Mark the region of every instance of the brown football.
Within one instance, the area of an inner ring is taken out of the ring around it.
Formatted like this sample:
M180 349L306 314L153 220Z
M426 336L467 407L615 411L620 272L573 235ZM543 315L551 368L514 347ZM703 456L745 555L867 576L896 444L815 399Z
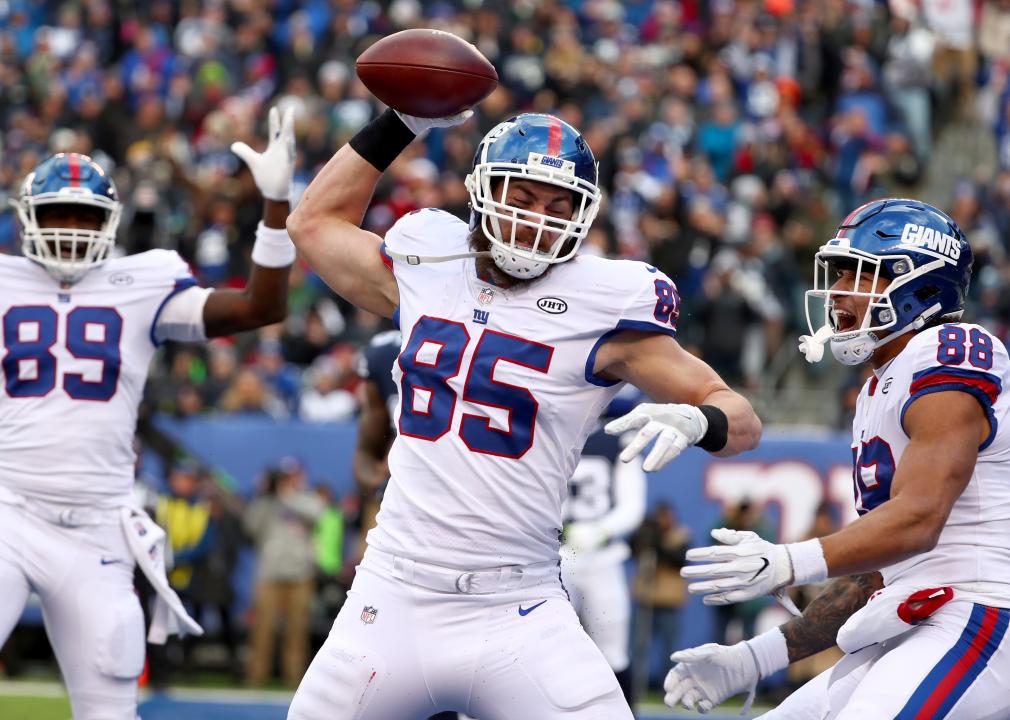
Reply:
M406 114L427 118L450 116L469 108L487 97L497 86L498 78L496 70L475 46L448 32L430 29L409 29L390 35L374 43L359 56L356 63L357 74L368 89L387 106Z

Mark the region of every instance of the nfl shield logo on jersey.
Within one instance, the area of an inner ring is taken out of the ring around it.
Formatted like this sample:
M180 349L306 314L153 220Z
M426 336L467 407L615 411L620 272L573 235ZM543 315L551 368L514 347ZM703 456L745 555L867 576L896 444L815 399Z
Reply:
M377 609L371 606L365 606L362 611L360 617L363 623L368 624L373 624L376 618L377 614Z
M481 289L481 290L478 296L478 302L483 305L490 304L494 299L495 293L492 288L485 287Z

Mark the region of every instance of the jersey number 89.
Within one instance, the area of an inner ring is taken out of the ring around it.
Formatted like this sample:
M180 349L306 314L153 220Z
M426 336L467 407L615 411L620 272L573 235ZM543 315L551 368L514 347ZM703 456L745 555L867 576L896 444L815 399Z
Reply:
M463 401L503 409L508 413L508 430L493 428L488 417L465 413L460 423L459 434L465 445L474 452L515 459L522 457L532 446L535 423L539 405L529 390L494 379L495 368L499 361L516 364L541 373L547 373L553 353L552 347L491 330L484 330L478 340L469 365L462 395ZM424 315L414 326L409 339L398 361L402 371L401 390L400 434L434 442L446 434L452 425L457 395L448 382L460 374L463 357L470 342L469 334L464 324ZM419 398L423 399L420 407L414 402Z
M59 317L53 308L46 306L19 306L10 308L3 318L3 343L7 351L2 360L7 395L12 398L44 397L55 388L57 380L57 359L50 350L56 342ZM101 361L101 372L98 380L86 380L81 373L64 372L62 382L64 391L74 400L108 401L116 392L121 364L120 341L122 333L122 318L115 309L107 307L77 307L66 316L66 348L74 358Z

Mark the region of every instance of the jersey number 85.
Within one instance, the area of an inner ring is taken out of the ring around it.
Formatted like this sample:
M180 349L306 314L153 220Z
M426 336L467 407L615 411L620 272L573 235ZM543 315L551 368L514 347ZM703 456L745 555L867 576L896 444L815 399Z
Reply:
M529 390L494 379L494 371L499 360L519 365L541 373L547 373L554 349L549 346L491 330L484 330L478 340L469 365L462 395L463 401L503 409L508 413L508 429L502 430L492 427L488 417L465 413L460 423L459 434L465 445L474 452L515 459L522 457L532 446L539 404ZM414 326L409 339L398 361L402 372L399 428L401 435L434 441L446 434L451 426L458 394L448 383L460 373L463 357L471 339L464 324L424 315ZM428 402L415 403L419 397Z

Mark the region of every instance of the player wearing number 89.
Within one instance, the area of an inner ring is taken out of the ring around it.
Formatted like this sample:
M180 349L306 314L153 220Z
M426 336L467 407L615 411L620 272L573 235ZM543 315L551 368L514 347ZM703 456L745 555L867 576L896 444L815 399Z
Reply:
M692 443L729 455L756 445L761 426L749 404L673 340L679 309L674 283L650 265L577 254L600 203L595 158L577 130L551 115L521 115L497 125L480 143L467 183L473 212L470 226L439 209L423 209L401 218L382 239L358 227L382 171L420 132L463 121L468 115L426 121L388 111L365 128L333 157L308 189L288 224L294 241L319 274L338 292L358 306L397 320L405 338L393 374L399 385L398 432L389 456L391 478L348 599L295 696L288 716L294 720L411 720L449 709L484 719L629 719L632 714L606 661L581 628L559 580L558 557L563 501L584 442L604 407L626 381L635 384L661 404L644 406L614 423L616 431L644 428L643 439L623 455L626 461L659 435L645 468L654 469ZM367 623L360 618L366 605L377 614Z
M855 504L860 517L841 532L785 547L725 529L712 532L725 545L688 551L688 559L707 563L684 568L691 592L704 594L706 604L724 604L753 598L784 586L837 578L794 621L734 647L709 645L673 654L676 664L667 679L667 702L708 709L791 662L837 644L848 653L835 667L810 682L763 718L778 719L815 717L850 720L951 718L961 720L1010 717L1006 680L1010 675L1010 642L1006 639L1010 610L1010 434L1005 387L1010 380L1010 363L1004 345L980 326L960 322L972 268L972 250L953 219L930 205L912 200L876 200L853 211L816 255L815 287L809 294L823 313L811 314L811 334L800 346L811 360L829 340L834 355L845 364L870 362L874 371L858 397L852 440Z
M165 583L159 555L149 556L150 543L165 537L131 502L135 462L133 444L138 406L155 348L164 340L194 341L278 322L285 314L288 271L296 253L284 229L293 154L291 116L282 125L273 110L269 148L260 155L241 143L235 149L249 166L265 199L264 215L253 251L253 272L245 291L199 289L185 264L175 251L154 250L128 257L111 258L121 207L113 182L100 166L81 154L65 153L46 159L26 179L16 206L22 225L24 258L0 255L0 366L4 378L0 396L0 646L7 640L32 590L41 597L47 631L68 687L75 720L135 720L138 683L144 660L144 619L132 584L135 559L161 593L159 602L180 612L159 616L152 641L176 624L198 632Z

